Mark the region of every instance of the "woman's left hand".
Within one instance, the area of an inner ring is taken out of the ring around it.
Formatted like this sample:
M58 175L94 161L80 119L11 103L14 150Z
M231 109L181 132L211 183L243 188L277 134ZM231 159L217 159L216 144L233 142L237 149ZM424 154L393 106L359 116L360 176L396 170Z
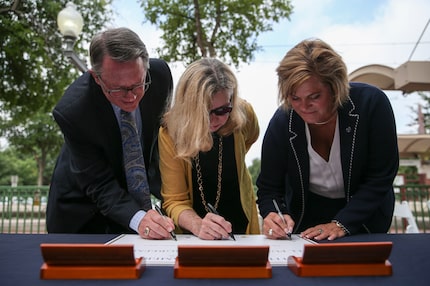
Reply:
M327 239L328 240L335 240L336 238L340 238L346 235L343 229L338 226L335 222L331 222L331 223L324 224L320 224L313 227L307 229L300 234L302 238L303 237L308 239L319 240Z

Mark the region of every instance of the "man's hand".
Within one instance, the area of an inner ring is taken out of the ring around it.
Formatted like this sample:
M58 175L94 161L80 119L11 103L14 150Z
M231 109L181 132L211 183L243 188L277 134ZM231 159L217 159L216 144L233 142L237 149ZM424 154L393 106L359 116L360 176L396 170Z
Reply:
M139 224L138 231L139 235L143 238L148 239L170 239L171 237L170 232L174 230L175 227L172 219L161 215L156 211L152 209L148 211Z

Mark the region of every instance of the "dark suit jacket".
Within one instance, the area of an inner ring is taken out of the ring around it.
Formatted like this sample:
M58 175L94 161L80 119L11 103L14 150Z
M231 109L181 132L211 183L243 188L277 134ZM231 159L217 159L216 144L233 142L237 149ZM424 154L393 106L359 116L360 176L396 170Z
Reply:
M47 232L72 233L122 233L131 231L128 226L131 218L139 210L139 206L128 193L123 163L122 147L120 131L112 106L90 74L86 72L72 83L53 110L53 116L63 132L65 141L56 163L51 183L47 208ZM164 111L167 100L171 96L173 87L172 75L168 66L164 61L156 59L150 59L150 72L152 83L139 104L140 112L142 117L143 151L151 191L155 196L160 198L160 176L158 166L158 146L157 139L161 116Z
M351 83L350 98L343 106L338 109L341 156L341 162L344 181L344 188L347 205L332 218L340 221L351 233L364 232L386 232L389 228L392 218L394 203L393 181L397 173L399 161L395 121L392 109L388 99L384 93L376 88L365 84ZM271 119L263 141L261 165L261 172L257 180L258 194L258 202L261 215L265 217L268 213L275 210L271 199L276 198L281 202L282 212L290 214L296 223L295 230L301 232L301 222L304 214L307 210L307 201L309 190L309 157L305 132L305 123L294 110L286 111L279 108Z

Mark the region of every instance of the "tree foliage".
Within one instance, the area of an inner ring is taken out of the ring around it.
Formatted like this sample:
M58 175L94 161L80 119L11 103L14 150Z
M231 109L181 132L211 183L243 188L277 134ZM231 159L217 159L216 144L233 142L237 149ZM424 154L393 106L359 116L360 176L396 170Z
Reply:
M250 173L255 191L257 191L256 182L257 179L261 169L261 160L258 158L252 160L252 163L249 167L248 165L248 170Z
M3 151L0 151L0 185L11 185L11 175L18 175L18 185L34 185L37 179L37 172L36 163L32 157L23 155L24 154L19 153L15 148L11 147Z
M202 57L217 57L238 67L241 62L250 62L255 52L261 49L257 44L257 38L262 32L271 31L273 23L289 17L293 8L289 0L191 0L142 0L140 5L143 9L145 20L155 25L163 31L162 39L165 44L157 49L158 54L168 62L181 61L188 64Z
M0 1L0 8L0 71L1 84L0 91L0 136L7 138L10 144L20 152L30 152L37 161L39 170L39 177L43 175L43 158L56 157L48 153L57 152L61 144L61 136L55 123L50 116L52 108L62 95L66 87L79 75L79 71L73 67L67 58L62 55L62 37L57 27L57 14L64 8L67 1L45 0L36 0L30 1L16 0L14 1ZM75 50L78 55L87 55L84 47L90 40L95 32L99 31L111 16L110 7L111 0L100 1L84 0L74 0L84 19L84 29L75 46Z
M38 112L33 115L31 115L17 128L11 128L9 138L9 142L14 146L17 151L23 155L28 155L33 156L34 160L36 161L38 173L37 185L43 185L43 180L46 166L48 162L46 161L50 158L50 154L58 154L60 148L63 141L60 133L56 125L52 124L52 119L50 114Z
M424 131L425 135L430 133L430 93L428 92L424 92L420 91L422 92L418 92L418 94L425 103L424 104L421 108L421 114L416 110L412 110L415 112L412 114L418 114L418 116L415 121L415 123L419 125L421 122L419 121L422 121ZM419 117L422 116L421 118Z

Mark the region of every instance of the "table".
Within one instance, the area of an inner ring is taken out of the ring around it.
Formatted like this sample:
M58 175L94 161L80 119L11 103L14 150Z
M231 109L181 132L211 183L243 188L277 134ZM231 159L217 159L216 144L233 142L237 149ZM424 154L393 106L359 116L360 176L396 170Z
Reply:
M153 266L147 267L139 280L41 280L38 275L43 261L40 250L40 243L105 243L117 235L42 234L0 234L0 283L5 286L14 285L104 285L176 285L197 285L201 286L208 285L232 285L239 286L244 285L248 286L257 285L280 285L284 286L295 285L332 285L376 285L380 286L389 285L409 285L413 286L430 285L430 234L384 234L358 235L342 238L334 242L342 242L393 241L393 248L389 259L393 266L393 275L386 277L297 277L286 267L273 267L273 277L269 279L174 279L173 274L173 268L164 266L159 267Z

